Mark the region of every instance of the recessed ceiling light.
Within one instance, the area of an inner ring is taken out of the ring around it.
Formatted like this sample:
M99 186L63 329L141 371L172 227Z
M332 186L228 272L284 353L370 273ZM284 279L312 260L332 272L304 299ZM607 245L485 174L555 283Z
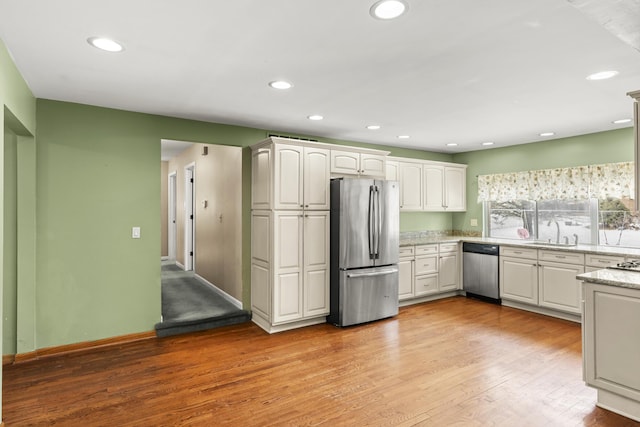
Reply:
M603 71L595 73L592 74L586 77L587 80L602 80L611 78L617 75L619 71L610 70L608 71Z
M396 18L400 16L406 11L407 7L406 3L404 1L396 0L380 0L372 5L370 9L370 13L373 17L378 19L387 20Z
M400 135L396 137L399 139L408 139L411 137L408 135Z
M482 145L485 146L489 146L494 145L494 142L483 142Z
M309 120L320 121L318 120L323 120L324 117L320 115L311 115L307 117Z
M449 147L458 146L458 144L456 143L447 143L446 146L451 146Z
M111 39L102 37L91 37L86 40L89 44L99 49L110 52L119 52L124 49L122 45L115 41Z
M555 133L553 132L542 132L544 133L540 133L539 136L543 137L547 137L555 135Z
M381 128L381 126L377 125L368 125L366 128L370 130L377 130Z
M275 89L285 90L290 88L294 86L289 82L280 80L281 81L273 81L269 83L269 86Z
M611 122L614 124L623 124L628 123L632 121L632 119L628 118L624 119L621 119L613 121Z

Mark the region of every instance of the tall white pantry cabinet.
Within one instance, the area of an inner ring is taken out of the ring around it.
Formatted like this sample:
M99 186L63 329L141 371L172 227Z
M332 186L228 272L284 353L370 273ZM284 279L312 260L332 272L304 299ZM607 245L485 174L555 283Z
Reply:
M269 333L324 322L329 310L329 258L330 150L313 143L272 137L252 147L252 241L251 286L253 321Z

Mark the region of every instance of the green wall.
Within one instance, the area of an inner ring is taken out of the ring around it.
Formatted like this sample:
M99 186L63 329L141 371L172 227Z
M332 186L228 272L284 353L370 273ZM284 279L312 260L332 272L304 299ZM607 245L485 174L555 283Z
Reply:
M634 155L634 143L633 128L625 128L612 131L603 132L528 144L455 154L452 158L454 162L467 164L467 212L453 214L453 228L458 230L482 232L482 205L477 202L477 176L487 174L534 170L629 161L633 161ZM471 219L478 219L478 227L473 227L469 224Z
M194 121L39 99L37 103L38 132L37 137L37 233L36 348L46 347L152 330L154 324L160 320L160 270L159 266L160 234L160 183L157 177L160 172L160 139L173 139L243 147L243 304L250 307L250 151L247 147L266 137L269 131ZM451 214L419 214L421 219L408 213L402 220L409 229L450 228ZM390 150L394 155L450 161L450 155L395 148ZM141 226L143 237L139 240L130 239L132 226ZM323 142L381 148L385 147L323 139ZM24 309L19 303L16 311ZM425 226L417 225L425 219Z
M24 223L18 214L18 208L9 206L9 203L22 203L17 184L8 182L5 190L5 174L8 181L19 175L21 169L20 140L32 140L36 130L35 99L12 61L4 44L0 39L0 105L3 109L0 113L0 169L0 186L2 193L0 200L0 275L2 282L2 292L0 292L0 316L3 320L3 327L0 331L1 342L5 345L4 328L6 317L8 327L15 332L17 320L17 310L2 313L2 308L5 303L3 297L6 286L9 299L17 298L18 288L21 278L20 272L28 267L32 270L35 263L34 253L30 259L27 255L22 259L17 255L18 251L17 243L23 237L27 239L26 247L30 246L29 236L21 235L20 228ZM29 206L27 197L22 208L23 213L28 217L35 212L35 205ZM2 419L2 378L0 365L0 419ZM10 170L5 173L5 148L11 158L7 160ZM7 261L10 272L5 274L5 257ZM9 193L5 205L5 191ZM9 347L9 352L15 348L15 344ZM7 221L5 224L5 210L7 210Z
M15 307L17 303L17 279L18 275L17 258L17 167L17 135L5 126L4 135L4 189L3 193L4 203L4 224L3 261L4 268L3 281L3 354L14 354L16 350L16 327L17 323Z

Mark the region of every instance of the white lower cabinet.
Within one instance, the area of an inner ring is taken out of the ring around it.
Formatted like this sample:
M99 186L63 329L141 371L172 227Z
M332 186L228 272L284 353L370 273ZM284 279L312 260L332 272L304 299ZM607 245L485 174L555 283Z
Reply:
M412 298L416 302L425 301L425 296L430 299L437 298L441 295L446 296L460 289L460 268L459 243L452 243L430 244L411 246L404 246L400 248L400 260L399 265L400 271L399 300L411 304Z
M329 211L268 211L252 213L252 308L255 322L269 333L309 324L324 322L329 310Z
M584 273L584 265L577 265L563 264L548 262L540 262L539 271L539 304L540 306L572 313L581 314L581 282L576 279L576 275Z
M573 314L581 315L581 288L576 276L584 272L584 254L579 253L550 250L501 246L500 251L500 295L503 300L519 302Z
M457 243L445 243L439 245L438 284L438 290L441 292L454 291L460 289L460 281L459 246Z
M640 290L592 283L584 283L583 348L584 378L585 382L598 390L598 405L640 422L640 370L638 366L638 356L640 352L640 335L637 330L640 323Z
M414 294L414 246L405 246L400 248L399 253L399 261L398 265L399 271L399 300L402 300L412 298Z
M523 250L501 246L499 278L500 286L500 298L538 305L538 277L537 250Z

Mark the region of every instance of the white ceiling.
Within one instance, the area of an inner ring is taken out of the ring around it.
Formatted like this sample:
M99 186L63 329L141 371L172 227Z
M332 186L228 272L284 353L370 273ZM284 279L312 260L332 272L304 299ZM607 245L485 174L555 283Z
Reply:
M557 138L625 127L610 122L632 116L632 100L625 93L640 89L640 52L613 34L592 16L564 0L407 0L409 12L392 22L373 19L368 12L373 0L233 0L109 0L1 0L0 5L0 36L36 97L222 123L242 125L274 131L447 152L478 150L482 141L495 141L494 147L538 141L540 132L553 131ZM125 44L122 53L105 53L90 46L86 40L92 36L109 36ZM612 68L621 74L607 81L586 81L587 74ZM275 91L266 84L282 78L295 84L289 91ZM326 119L317 122L306 119L309 114L322 114ZM380 131L366 130L368 124L381 124ZM411 135L409 140L396 139L401 134ZM447 147L445 143L458 143L459 147ZM638 0L625 0L637 6Z

